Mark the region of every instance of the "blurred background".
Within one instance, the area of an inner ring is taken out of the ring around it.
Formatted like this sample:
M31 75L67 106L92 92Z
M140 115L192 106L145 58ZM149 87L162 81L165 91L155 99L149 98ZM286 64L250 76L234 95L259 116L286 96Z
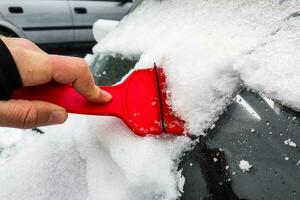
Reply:
M118 21L128 14L132 5L132 0L0 0L0 35L11 37L24 37L34 42L44 50L50 53L84 57L87 53L91 53L92 46L96 43L93 34L92 28L94 23L99 19L114 20Z

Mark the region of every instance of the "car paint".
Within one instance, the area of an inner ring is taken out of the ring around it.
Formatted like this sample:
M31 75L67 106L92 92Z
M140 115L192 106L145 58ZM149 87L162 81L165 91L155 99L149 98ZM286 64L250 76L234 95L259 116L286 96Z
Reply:
M26 38L25 33L20 29L16 26L10 23L5 20L4 21L2 17L2 20L0 16L0 29L3 28L6 30L10 30L11 31L20 37Z
M45 43L56 43L93 41L92 25L98 18L112 19L116 19L120 20L123 16L127 14L132 3L126 3L122 4L117 1L89 1L47 0L9 0L0 2L0 12L2 16L0 19L0 25L9 29L21 37L25 37L36 43L42 44ZM12 13L8 10L12 7L22 8L23 13ZM86 13L75 13L75 9L80 8L86 9Z
M78 27L74 29L74 36L76 41L89 41L91 37L93 39L92 24L99 19L121 20L128 12L131 6L131 3L127 3L123 4L119 2L109 1L69 1L74 22L74 27ZM75 8L86 8L87 12L86 14L75 14Z

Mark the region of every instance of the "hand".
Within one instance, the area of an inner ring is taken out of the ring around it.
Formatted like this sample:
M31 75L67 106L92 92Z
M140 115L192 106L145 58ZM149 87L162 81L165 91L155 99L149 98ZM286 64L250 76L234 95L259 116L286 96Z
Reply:
M10 51L14 59L19 70L23 86L34 86L44 84L53 81L64 84L72 84L74 88L84 97L88 100L95 103L105 103L111 100L111 94L99 89L95 84L91 73L86 62L80 58L54 55L50 55L43 51L30 41L25 39L9 38L1 37L2 40L6 45ZM66 121L67 117L67 113L65 109L57 105L51 103L40 101L14 100L7 101L0 101L0 126L4 126L20 128L31 128L35 127L62 123Z

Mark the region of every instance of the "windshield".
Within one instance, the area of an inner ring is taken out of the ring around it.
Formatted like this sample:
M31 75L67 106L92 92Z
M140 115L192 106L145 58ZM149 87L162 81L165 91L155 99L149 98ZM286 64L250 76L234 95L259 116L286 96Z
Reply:
M98 54L91 63L90 66L94 79L97 85L113 85L120 81L122 77L128 73L135 65L139 59L139 56L136 56L126 57L120 54L107 54L103 53L105 54Z
M300 163L299 159L300 153L296 145L300 143L299 133L300 123L300 113L293 110L256 93L248 91L243 91L237 95L232 103L220 117L213 128L207 131L207 137L200 137L199 141L193 150L185 154L179 165L179 169L183 169L183 173L186 179L182 200L194 200L209 197L209 199L226 199L230 200L245 199L298 199L300 184L298 180L300 174L299 167Z

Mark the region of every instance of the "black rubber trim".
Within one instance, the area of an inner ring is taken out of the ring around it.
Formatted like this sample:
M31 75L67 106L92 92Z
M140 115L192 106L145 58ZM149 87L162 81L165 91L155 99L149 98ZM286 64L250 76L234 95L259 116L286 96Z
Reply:
M92 26L88 25L84 26L57 26L41 27L23 27L22 29L25 31L38 31L55 30L65 30L82 29L92 29Z
M8 100L11 95L12 95L14 91L22 87L22 83L20 75L18 69L14 60L9 50L1 39L0 40L0 100Z
M160 108L161 124L162 130L164 134L166 132L165 123L163 110L162 106L163 107L161 94L161 90L159 81L159 77L157 69L157 67L156 63L154 63L154 67L155 73L156 82L158 93L159 102Z

